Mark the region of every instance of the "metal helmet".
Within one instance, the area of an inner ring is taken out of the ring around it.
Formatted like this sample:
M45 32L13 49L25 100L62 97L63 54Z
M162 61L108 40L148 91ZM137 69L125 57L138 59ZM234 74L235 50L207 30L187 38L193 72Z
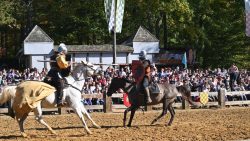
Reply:
M59 47L58 48L58 52L60 52L65 51L63 52L67 53L67 48L65 44L64 43L60 43Z
M139 54L139 59L143 60L146 59L147 53L145 50L142 50Z

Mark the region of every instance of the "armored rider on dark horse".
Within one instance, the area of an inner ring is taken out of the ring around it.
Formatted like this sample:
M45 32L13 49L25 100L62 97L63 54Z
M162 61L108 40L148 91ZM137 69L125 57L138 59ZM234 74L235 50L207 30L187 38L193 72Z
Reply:
M141 85L143 88L143 93L145 94L146 98L146 100L147 104L152 102L151 97L150 99L150 94L149 87L151 80L151 65L150 61L146 58L147 52L144 50L142 50L139 55L139 59L142 64L143 68L144 66L145 74L142 80Z

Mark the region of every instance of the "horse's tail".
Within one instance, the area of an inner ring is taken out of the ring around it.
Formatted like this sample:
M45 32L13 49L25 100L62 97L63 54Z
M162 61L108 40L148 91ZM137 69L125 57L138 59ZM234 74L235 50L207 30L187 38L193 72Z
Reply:
M16 88L16 86L6 86L5 88L4 86L2 93L0 95L0 104L2 104L6 102L12 98L16 97L15 96Z
M189 102L189 104L193 105L194 107L195 105L193 101L192 102L191 94L191 90L185 86L181 86L183 85L179 86L176 87L179 93L181 93L183 99L184 99Z

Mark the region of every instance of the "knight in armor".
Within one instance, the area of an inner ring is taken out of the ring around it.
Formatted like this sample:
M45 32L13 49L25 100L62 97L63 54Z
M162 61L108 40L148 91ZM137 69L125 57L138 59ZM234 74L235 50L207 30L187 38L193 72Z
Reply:
M64 103L62 99L63 95L63 88L64 82L62 78L65 77L67 77L70 73L70 67L71 69L70 63L66 61L67 49L66 45L63 43L62 42L59 46L57 51L54 51L53 55L50 58L50 64L51 68L48 73L44 81L47 83L48 83L56 88L56 92L57 106L59 107L64 105Z
M149 60L148 61L146 57L147 53L144 49L143 51L141 51L139 55L139 59L143 65L143 66L145 70L145 74L142 81L142 85L144 92L146 96L147 103L151 103L152 101L150 97L149 84L150 84L151 76L151 72L150 67L151 69L151 64Z

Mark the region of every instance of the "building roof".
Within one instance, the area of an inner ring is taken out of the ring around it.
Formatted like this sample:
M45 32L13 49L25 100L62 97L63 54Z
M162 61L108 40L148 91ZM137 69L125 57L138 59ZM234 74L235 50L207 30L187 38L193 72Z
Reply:
M54 42L40 27L36 25L29 34L24 41L25 42Z
M140 26L135 35L133 39L133 42L159 42L159 40L152 34L146 29L144 27Z
M68 50L68 52L72 53L89 52L112 52L113 50L113 45L109 44L106 44L102 45L66 45ZM133 48L129 46L123 45L117 45L116 47L116 51L119 52L133 52ZM55 45L54 48L56 51L58 47L58 45Z

